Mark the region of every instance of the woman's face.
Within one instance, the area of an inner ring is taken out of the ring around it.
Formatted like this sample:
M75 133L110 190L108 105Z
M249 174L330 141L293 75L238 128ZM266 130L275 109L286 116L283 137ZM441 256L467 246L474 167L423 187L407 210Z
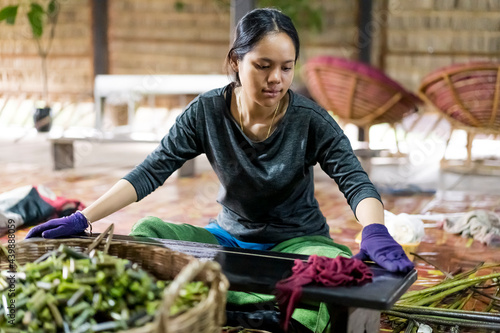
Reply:
M263 107L274 107L286 93L292 82L294 74L295 54L295 47L290 37L285 33L271 33L267 35L255 45L255 47L240 60L236 64L242 87L247 99Z

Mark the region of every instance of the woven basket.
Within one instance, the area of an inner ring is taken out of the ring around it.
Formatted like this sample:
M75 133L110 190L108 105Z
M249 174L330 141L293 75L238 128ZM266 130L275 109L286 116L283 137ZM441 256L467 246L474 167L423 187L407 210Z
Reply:
M347 59L326 56L310 58L305 65L302 74L310 95L324 108L332 112L342 120L365 128L378 123L386 123L393 124L399 122L408 114L417 110L417 106L421 103L420 99L406 90L379 70L366 64Z
M419 93L424 100L446 116L453 126L465 129L474 133L500 134L500 63L484 62L486 63L465 63L439 68L425 77L420 84Z
M140 328L135 328L120 332L133 333L156 333L163 332L168 333L221 332L221 328L225 322L225 310L228 281L222 273L218 263L209 261L202 262L188 255L162 247L128 242L112 241L105 244L101 243L97 246L97 250L102 250L109 246L108 254L135 262L158 279L165 280L173 280L169 287L164 290L163 301L158 310L153 321ZM16 244L15 251L15 260L22 265L35 260L47 252L56 250L62 243L79 251L84 252L93 243L94 239L45 239L38 241L24 241ZM205 282L209 287L208 297L197 305L182 314L172 317L168 315L168 310L182 287L193 280ZM9 268L9 262L4 253L0 250L0 269L4 270Z

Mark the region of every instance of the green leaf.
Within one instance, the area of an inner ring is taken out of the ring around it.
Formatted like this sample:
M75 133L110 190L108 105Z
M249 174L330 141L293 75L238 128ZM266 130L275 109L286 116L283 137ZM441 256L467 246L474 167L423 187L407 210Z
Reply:
M56 0L51 0L48 5L47 12L48 15L51 16L57 13L57 12L59 8L58 1Z
M36 13L43 14L44 12L43 8L40 4L33 2L30 5L31 11L38 12Z
M27 14L30 25L31 26L34 38L39 38L42 36L43 32L43 17L44 13L45 13L43 9L39 4L35 3L31 3L31 8L29 12Z
M181 12L183 11L185 7L185 3L182 1L176 1L174 5L174 7L177 12Z
M16 22L15 21L17 15L18 7L20 6L5 6L0 12L0 21L5 20L6 20L6 23L12 25Z
M303 29L312 31L313 32L321 32L323 26L322 22L323 12L319 7L309 0L257 0L257 7L273 7L279 9L292 20L299 31Z

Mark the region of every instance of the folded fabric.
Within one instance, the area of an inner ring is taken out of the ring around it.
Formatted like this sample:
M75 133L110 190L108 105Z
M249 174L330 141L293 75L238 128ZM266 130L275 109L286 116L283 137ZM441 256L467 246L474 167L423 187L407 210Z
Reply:
M70 215L78 210L86 208L80 201L57 196L48 188L40 185L36 186L28 185L0 194L0 235L6 234L9 230L22 226L29 226L38 224L54 218L66 216Z
M311 255L306 263L296 258L291 276L278 282L276 286L276 298L278 302L282 316L283 324L283 329L287 331L289 322L294 310L300 299L302 292L302 287L311 283L328 287L360 285L372 281L373 274L367 265L360 260L347 258L340 256L332 259L327 257Z
M485 210L473 210L457 218L446 218L443 224L443 228L446 232L460 234L464 237L472 237L477 240L490 246L500 247L500 216L494 212Z

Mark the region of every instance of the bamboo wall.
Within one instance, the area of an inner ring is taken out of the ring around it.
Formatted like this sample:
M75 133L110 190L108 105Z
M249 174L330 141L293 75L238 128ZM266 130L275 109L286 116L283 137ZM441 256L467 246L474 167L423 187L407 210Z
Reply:
M114 74L157 73L223 73L224 62L232 36L230 30L230 7L217 1L197 0L185 1L186 5L182 10L175 10L176 0L152 0L141 2L134 0L111 0L110 5L109 24L110 72ZM326 54L349 57L356 56L356 40L357 36L356 25L357 10L355 1L315 0L322 7L324 28L321 33L301 31L301 39L303 43L301 60L311 56Z
M182 10L176 10L175 6L176 0L150 0L146 1L132 0L111 0L109 10L109 40L110 74L178 74L195 73L200 74L221 73L223 63L229 43L230 25L229 7L218 5L216 1L194 0L185 1L185 5Z
M50 51L47 64L48 70L48 87L52 99L90 99L93 90L92 37L91 31L92 23L90 5L89 1L75 0L63 0L61 4L61 10L58 21L56 35ZM26 9L20 8L15 25L11 26L1 21L0 28L0 94L23 94L30 98L39 98L42 90L41 67L35 42L30 38L31 30L25 15ZM16 3L16 1L6 0L0 0L0 7ZM46 46L46 40L42 40L42 44ZM43 35L47 35L49 31L45 31Z
M321 9L322 14L323 28L321 32L307 30L297 27L300 35L302 45L301 50L302 54L301 61L304 62L309 57L321 55L328 55L351 58L357 58L357 41L358 37L357 28L358 25L357 20L358 14L357 1L351 1L315 0L310 2L317 4Z
M418 0L373 0L373 19L371 30L373 34L372 63L408 88L415 91L422 77L438 67L470 60L500 60L500 0ZM177 0L109 0L108 27L109 74L130 74L223 73L223 64L230 41L230 14L229 1L184 0L185 6L180 10L176 9ZM57 98L84 96L91 98L93 86L92 0L61 0L62 9L53 47L49 57L49 91ZM324 28L321 33L300 30L302 45L300 63L304 63L309 57L326 54L356 59L358 55L357 48L358 9L356 0L313 0L322 8ZM0 23L0 94L11 93L25 93L32 94L41 91L39 61L33 41L27 38L29 30L26 19L13 26ZM0 0L0 6L11 4L14 0ZM300 78L297 74L297 80L300 85Z
M416 91L423 76L441 67L456 63L491 60L500 62L500 0L441 0L437 1L427 0L414 1L398 0L387 0L386 4L374 11L375 22L387 22L384 28L380 30L381 35L378 40L379 58L374 60L385 72L411 90Z

